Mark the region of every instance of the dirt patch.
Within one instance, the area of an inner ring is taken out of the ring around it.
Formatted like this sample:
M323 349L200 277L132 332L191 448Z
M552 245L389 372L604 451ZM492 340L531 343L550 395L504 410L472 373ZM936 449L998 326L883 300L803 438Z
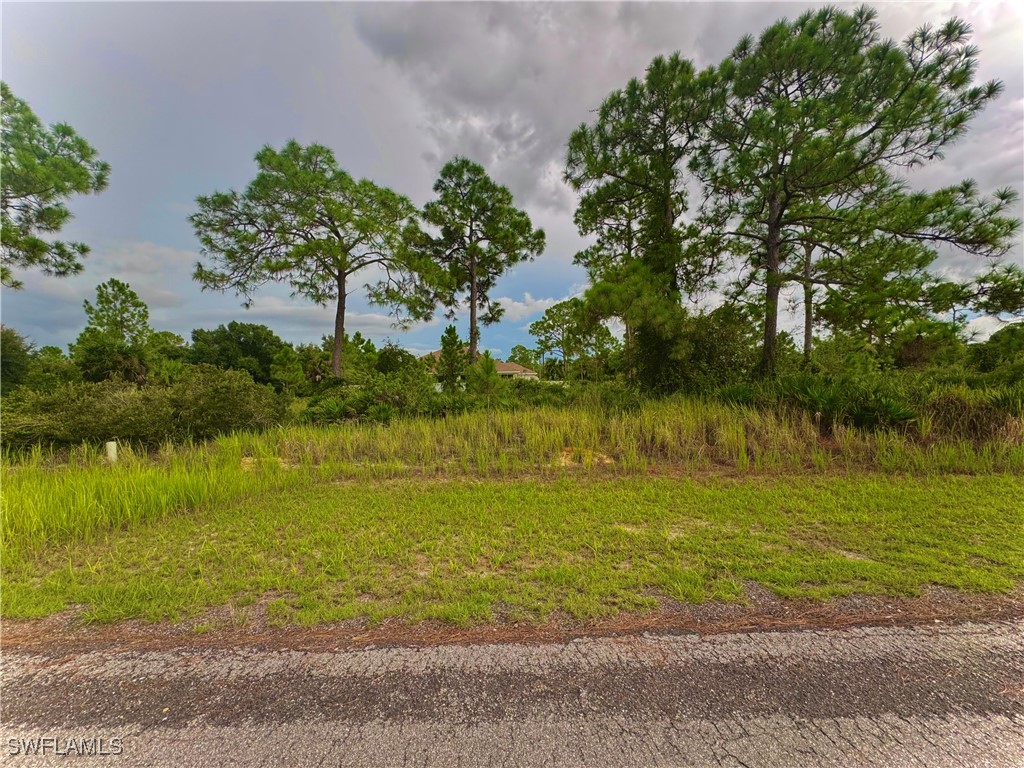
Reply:
M694 531L711 526L711 522L694 518L682 521L678 524L667 528L656 526L649 527L622 523L613 525L615 528L625 533L637 536L653 533L657 535L663 535L670 540L689 537L693 535ZM731 527L722 524L723 530Z
M393 618L372 626L362 619L314 627L271 627L258 614L267 601L258 601L246 612L246 624L239 626L231 612L221 607L194 621L179 624L131 621L110 625L82 625L79 611L72 610L40 620L2 622L2 647L53 654L113 646L143 650L182 647L250 647L270 649L333 650L376 646L426 646L448 644L535 643L563 642L582 637L628 636L647 632L709 634L740 632L843 628L855 626L896 626L1024 619L1024 586L1007 595L976 595L933 586L918 597L853 596L824 601L783 599L758 584L747 584L743 603L710 602L697 605L661 598L657 610L645 614L625 613L609 618L584 622L558 615L541 624L512 622L460 628L437 621L407 622Z
M848 559L869 562L875 562L873 559L859 552L852 551L838 548L832 548L835 553Z
M615 463L613 459L607 455L598 451L589 449L576 449L567 447L562 450L558 462L558 466L568 467L612 466Z
M254 472L267 463L277 463L282 469L293 469L299 466L297 463L291 463L280 457L257 457L245 456L240 459L240 467L245 471L250 472Z
M847 559L868 562L877 562L872 558L860 552L843 548L837 545L834 541L824 538L799 539L797 536L796 539L811 548Z

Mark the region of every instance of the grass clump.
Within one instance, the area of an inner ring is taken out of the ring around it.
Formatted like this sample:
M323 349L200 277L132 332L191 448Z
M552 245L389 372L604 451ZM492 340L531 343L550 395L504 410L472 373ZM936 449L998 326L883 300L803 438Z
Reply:
M55 455L38 449L17 465L5 463L3 470L3 492L0 513L5 553L9 557L18 550L38 548L54 542L85 541L112 529L131 527L171 513L230 502L267 490L296 484L301 478L289 471L274 457L262 461L246 460L230 440L208 447L170 447L155 456L134 452L130 446L122 446L117 466L106 466L99 450L85 448L75 452L61 466L51 466Z

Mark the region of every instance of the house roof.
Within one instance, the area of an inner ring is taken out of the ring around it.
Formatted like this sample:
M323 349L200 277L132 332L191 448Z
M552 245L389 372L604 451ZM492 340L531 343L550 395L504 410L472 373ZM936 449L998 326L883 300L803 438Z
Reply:
M497 373L526 374L530 374L537 375L537 372L516 363L497 360L495 360Z
M534 370L520 365L516 363L495 359L496 369L499 374L503 373L508 374L528 374L539 375ZM435 362L439 361L441 354L441 350L435 350L423 355L418 359L422 360ZM468 353L468 346L463 348Z
M423 360L432 359L437 362L440 358L443 350L438 349L423 355L418 359ZM463 352L468 353L469 349L468 345L463 347Z

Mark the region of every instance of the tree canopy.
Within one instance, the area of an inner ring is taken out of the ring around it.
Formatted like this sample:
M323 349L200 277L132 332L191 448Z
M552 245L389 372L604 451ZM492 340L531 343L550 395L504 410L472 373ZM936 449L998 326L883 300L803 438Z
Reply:
M846 370L916 369L969 361L978 374L1008 381L1019 369L1019 328L993 336L999 342L968 349L969 329L1024 317L1024 266L1005 262L1020 233L1015 189L986 189L968 177L937 188L919 168L937 165L1003 91L1000 81L979 82L979 57L970 26L958 19L920 27L901 41L886 38L875 11L866 7L817 9L772 23L758 35L744 35L724 59L700 71L680 53L654 58L643 73L612 91L568 140L563 178L579 196L573 221L587 245L574 256L591 281L582 297L557 303L529 326L538 348L515 347L510 358L542 369L546 377L624 376L652 391L709 391L735 386L752 373L768 378L819 374L842 359ZM439 305L451 320L469 311L467 354L454 326L447 327L435 372L449 393L464 381L487 381L490 362L479 363L481 328L503 317L496 285L510 269L543 253L546 239L511 193L476 162L458 155L445 164L422 211L400 193L345 172L329 147L292 141L256 152L254 175L244 188L200 196L189 219L202 248L193 277L205 289L236 292L248 307L267 283L287 285L293 295L333 309L334 325L322 344L291 347L265 326L239 323L193 332L193 343L149 327L148 309L128 285L115 278L98 286L96 300L84 302L89 325L70 348L74 366L85 378L174 381L191 362L247 370L257 381L304 394L383 379L425 367L392 342L379 349L359 333L346 333L347 297L358 290L370 303L386 307L399 328L431 318ZM88 246L57 239L71 217L68 200L107 187L110 168L68 124L46 125L2 83L2 251L0 283L17 288L17 269L36 268L56 276L79 272ZM803 312L803 345L784 321L785 302ZM46 365L63 376L71 362L47 356ZM314 387L331 372L348 380ZM610 332L622 322L623 344Z
M0 283L11 288L20 288L22 283L14 277L14 269L41 268L46 274L62 276L82 271L82 259L90 252L85 243L60 241L53 238L73 216L65 202L74 195L103 191L108 185L110 166L99 159L97 151L68 124L60 123L46 127L26 102L13 94L6 83L0 83L0 131L0 185L0 241L2 245L0 268Z
M332 353L332 372L341 376L347 295L352 291L351 278L365 270L372 276L365 288L372 300L390 306L400 321L431 315L433 304L419 285L404 237L416 216L416 209L407 198L365 179L357 180L339 167L332 151L319 143L303 146L292 139L279 151L267 145L256 154L257 175L244 191L219 192L197 198L199 209L190 219L209 262L197 264L194 277L206 288L235 291L250 303L254 290L270 281L286 282L294 293L320 305L335 304L334 343Z
M939 190L913 190L907 170L942 159L944 149L963 136L973 118L1003 90L999 81L975 84L978 50L970 44L970 27L955 19L938 28L921 27L900 44L883 38L873 10L865 7L849 12L827 8L773 24L756 39L744 36L727 59L699 74L679 56L654 59L644 77L609 95L592 124L581 126L570 139L565 176L581 194L576 220L582 234L596 238L595 244L577 256L594 282L586 300L598 311L621 316L636 339L631 353L645 383L657 387L685 355L681 303L717 289L726 301L757 310L762 339L759 370L768 377L776 374L780 296L787 283L803 287L808 355L813 324L823 323L831 330L892 342L904 327L957 306L998 314L1019 312L1024 278L1020 270L1000 264L1020 226L1007 212L1018 196L1007 188L985 196L971 179ZM942 249L956 249L976 258L983 277L966 285L948 282L931 269Z
M763 312L762 373L774 376L780 293L784 283L801 281L824 286L834 303L900 305L926 300L927 271L941 244L982 258L1004 255L1019 224L1004 214L1016 194L1006 189L986 198L971 181L932 192L911 190L904 171L940 159L945 148L964 134L972 118L1002 92L997 81L974 85L978 50L970 44L970 26L954 19L940 28L921 27L900 44L882 38L874 10L863 6L850 14L830 7L770 26L756 41L746 36L718 68L716 106L696 163L707 197L702 213L703 249L739 255L741 275L733 284L733 296L759 289ZM822 254L809 269L798 267L806 245Z
M677 55L654 58L643 79L634 79L605 98L594 124L580 126L569 139L565 177L581 195L575 221L582 235L596 238L595 244L577 255L576 262L586 268L593 284L586 299L603 317L619 316L625 323L641 378L654 387L668 386L677 373L682 298L697 287L709 266L685 247L691 232L685 217L689 204L687 164L703 134L712 93L708 75L696 73L691 63Z
M114 277L98 286L95 304L87 300L83 304L88 323L71 348L72 356L86 379L98 381L117 376L136 383L144 383L147 379L147 345L153 332L149 324L149 308L129 285Z
M274 369L275 359L288 346L275 332L265 325L233 321L210 330L198 329L192 330L192 345L189 351L189 361L194 364L208 364L221 368L247 371L256 382L264 384L275 381ZM288 365L291 360L278 360Z
M548 308L540 319L529 325L529 331L537 340L537 350L542 355L554 355L558 358L562 378L568 378L574 375L586 373L586 360L596 361L599 367L607 365L609 356L619 348L619 343L608 328L599 318L588 312L587 304L581 298L571 298Z
M97 287L96 303L85 300L84 308L87 319L87 328L91 329L132 346L144 346L152 332L149 322L149 311L147 305L129 285L114 277Z
M524 345L518 344L513 346L506 358L508 362L514 363L539 373L541 368L541 355L539 351L528 348Z
M419 241L424 273L430 275L433 297L445 307L449 318L453 319L460 308L462 297L466 298L470 315L469 354L471 362L476 360L479 345L480 327L500 320L504 308L489 295L498 278L514 265L539 255L544 250L545 236L543 230L534 230L528 214L515 207L511 191L491 180L482 166L462 157L456 157L446 164L433 188L438 197L425 205L423 219L438 231L435 235L421 234Z

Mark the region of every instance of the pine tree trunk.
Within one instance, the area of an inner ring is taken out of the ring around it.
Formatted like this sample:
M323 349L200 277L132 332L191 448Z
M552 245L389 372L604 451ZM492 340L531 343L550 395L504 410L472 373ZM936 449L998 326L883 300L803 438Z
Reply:
M346 293L346 281L347 275L342 272L338 272L337 279L338 296L337 300L332 357L332 372L335 377L340 377L342 373L342 353L344 342L345 329Z
M773 379L776 373L779 298L781 290L780 262L781 254L781 227L779 221L781 217L781 205L777 197L773 197L769 203L769 215L766 248L765 270L766 274L766 295L762 357L760 364L760 373L765 378Z
M634 347L633 346L633 329L629 323L623 317L624 331L624 353L626 373L627 379L630 383L634 383L636 379L635 372L635 362L633 356Z
M478 349L479 333L477 315L477 306L478 292L475 257L470 256L470 330L469 351L470 363L474 365L478 356Z
M813 333L813 285L811 281L812 273L812 259L813 245L805 242L805 255L803 276L804 280L804 333L803 354L805 367L810 365L812 357Z

